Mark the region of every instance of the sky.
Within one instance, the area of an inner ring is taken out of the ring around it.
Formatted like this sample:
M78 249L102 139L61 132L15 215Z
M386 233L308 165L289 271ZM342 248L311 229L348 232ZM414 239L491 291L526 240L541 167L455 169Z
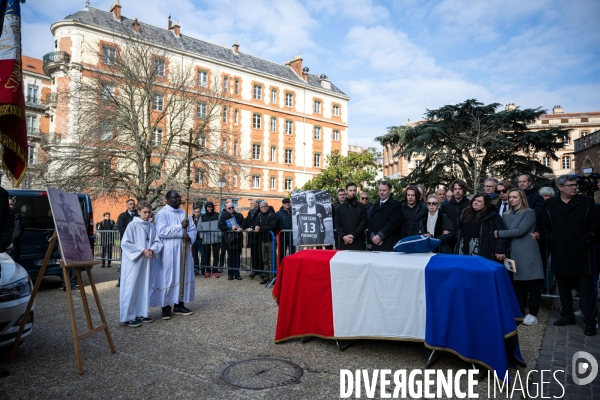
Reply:
M385 134L388 128L421 119L426 110L475 98L484 103L513 103L522 108L542 108L551 112L554 105L561 105L565 112L600 111L600 30L598 24L600 0L553 1L549 0L393 0L386 1L364 0L212 0L121 0L122 15L166 29L168 15L179 22L181 33L216 44L231 46L236 40L242 52L280 63L300 54L312 74L328 76L333 83L349 96L349 144L379 148L373 137ZM51 24L85 7L86 0L27 0L22 9L23 54L38 58L53 50L53 38L49 29ZM91 6L108 11L114 0L90 0Z

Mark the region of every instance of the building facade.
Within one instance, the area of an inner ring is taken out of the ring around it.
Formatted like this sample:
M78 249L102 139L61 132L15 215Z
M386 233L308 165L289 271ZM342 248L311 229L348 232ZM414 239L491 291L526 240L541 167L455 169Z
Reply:
M53 24L51 28L55 41L55 51L44 55L44 70L52 79L53 93L70 86L74 79L92 69L100 70L129 35L139 35L146 44L171 57L193 67L198 88L213 80L218 82L227 101L220 124L234 134L229 137L213 138L206 146L218 146L230 155L239 156L242 167L238 170L223 168L222 173L226 180L223 197L234 199L240 208L245 208L251 199L279 200L311 179L323 169L325 156L334 151L347 155L348 115L348 97L330 81L327 76L310 74L299 55L281 65L243 53L236 42L231 48L212 44L184 35L178 23L165 18L166 30L121 15L121 7L117 1L107 12L89 6ZM51 117L49 132L62 140L73 135L77 128L75 114L78 110L72 103L65 107L54 107L49 110ZM199 171L194 171L192 190L198 203L206 199L216 200L218 175L204 178ZM100 212L112 208L109 201L99 200ZM86 53L85 48L100 49L94 54ZM123 208L124 201L118 200L118 209Z

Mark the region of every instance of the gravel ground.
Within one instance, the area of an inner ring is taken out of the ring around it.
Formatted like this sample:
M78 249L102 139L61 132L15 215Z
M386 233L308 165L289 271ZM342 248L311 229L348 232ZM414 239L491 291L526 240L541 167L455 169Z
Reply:
M277 306L270 291L243 273L243 281L228 281L225 276L218 279L196 278L196 301L186 305L195 312L190 316L175 315L170 321L160 320L160 308L151 308L150 315L156 322L134 329L119 324L119 293L116 287L117 270L114 266L110 269L94 267L94 276L117 352L111 355L103 332L84 340L81 344L85 370L83 375L77 374L66 299L58 278L45 277L37 298L34 331L20 347L14 362L7 367L8 349L0 349L0 367L9 368L12 376L0 379L0 399L56 399L60 398L95 399L163 398L242 399L331 399L340 397L340 369L423 369L430 353L421 343L388 341L361 340L344 352L339 351L334 341L317 339L304 343L294 339L278 345L273 343L277 313ZM257 390L243 389L230 385L221 378L221 373L232 362L265 357L284 359L300 365L305 371L300 383L276 388ZM519 326L521 352L529 367L534 369L549 311L541 309L538 326ZM447 370L469 368L470 364L449 353L444 353L435 364L435 368ZM80 331L86 328L80 299L77 293L75 303ZM477 388L481 398L487 398L487 380L483 378ZM88 287L88 300L96 323L100 322Z

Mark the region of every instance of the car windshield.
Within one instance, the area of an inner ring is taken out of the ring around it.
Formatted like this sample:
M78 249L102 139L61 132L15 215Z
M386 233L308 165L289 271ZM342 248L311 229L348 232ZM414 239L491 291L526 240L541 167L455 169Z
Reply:
M16 209L22 215L24 222L25 229L42 230L50 230L55 229L49 202L47 196L18 196L16 200Z

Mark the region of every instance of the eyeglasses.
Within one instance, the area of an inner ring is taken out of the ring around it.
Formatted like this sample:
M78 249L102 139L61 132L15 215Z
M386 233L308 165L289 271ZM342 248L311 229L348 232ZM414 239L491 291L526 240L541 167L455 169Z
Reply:
M436 202L428 202L426 203L429 207L429 205L437 205L440 203Z
M267 208L270 206L260 206L260 208Z
M234 209L234 207L227 207L226 209L230 210L228 209Z
M367 200L370 198L366 197L362 197L359 199L363 200Z
M573 188L578 186L578 184L576 183L572 184L567 184L561 185L564 187Z
M498 194L502 194L501 193L503 194L508 192L508 189L504 189L502 190L496 190L497 195Z

